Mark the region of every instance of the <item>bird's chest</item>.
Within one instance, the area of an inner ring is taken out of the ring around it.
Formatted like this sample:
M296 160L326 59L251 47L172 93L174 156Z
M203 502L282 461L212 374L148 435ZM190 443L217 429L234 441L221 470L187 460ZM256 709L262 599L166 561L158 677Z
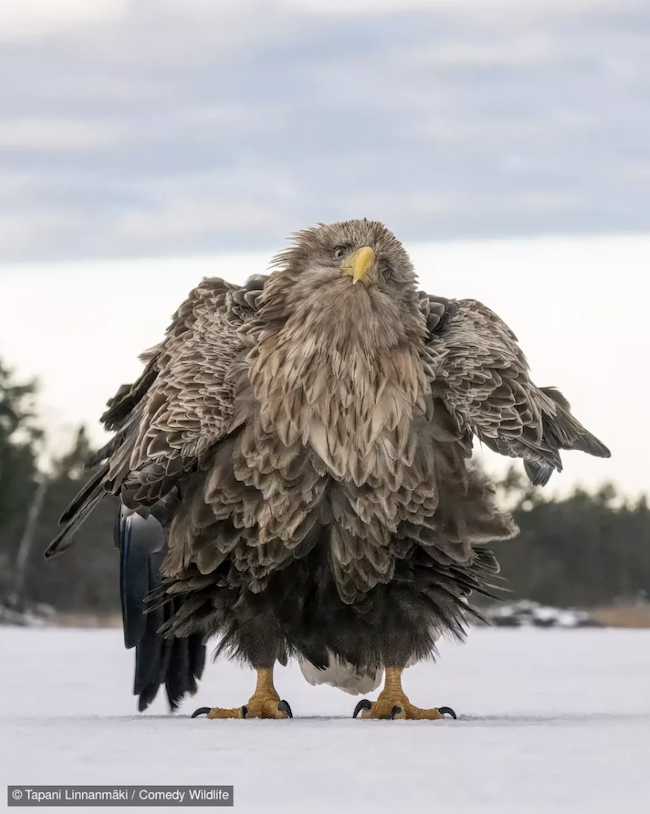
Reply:
M250 371L251 396L249 413L225 469L231 472L237 484L223 480L212 494L231 512L229 492L236 493L240 485L245 487L244 498L235 511L236 525L258 528L261 541L278 537L295 546L315 523L353 524L361 534L365 524L371 523L393 528L412 486L423 478L416 473L418 438L430 391L418 357L408 349L371 359L359 354L315 353L310 356L289 354L281 346L276 353L262 353Z
M256 398L252 419L248 423L240 449L247 473L258 471L257 482L263 477L272 476L286 482L281 491L287 493L298 471L308 483L316 477L333 480L342 485L378 487L386 483L399 487L400 474L411 466L418 437L417 427L426 411L430 392L419 358L408 350L377 359L331 354L306 360L283 358L279 364L268 361L268 367L251 380Z

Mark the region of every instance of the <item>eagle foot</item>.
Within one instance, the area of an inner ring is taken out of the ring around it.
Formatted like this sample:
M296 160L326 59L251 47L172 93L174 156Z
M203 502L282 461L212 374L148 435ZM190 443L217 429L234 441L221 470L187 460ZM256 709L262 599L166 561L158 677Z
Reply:
M266 718L281 719L293 717L291 708L287 701L281 700L273 684L271 669L258 670L258 678L256 691L246 704L238 708L213 708L203 707L198 709L193 713L192 718L206 713L208 719L222 719L233 718L237 719L252 718Z
M353 714L354 719L361 712L362 718L422 720L441 720L447 714L456 719L456 713L449 707L422 709L412 705L402 689L401 680L402 668L392 667L387 667L384 687L376 702L371 702L367 699L363 699L357 704Z
M361 711L361 717L388 720L398 719L415 720L439 720L444 718L446 713L454 719L457 717L453 709L446 707L422 709L411 704L406 697L381 698L381 694L375 703L364 699L357 704L353 714L354 719Z
M293 717L291 708L287 701L276 698L263 698L253 696L246 705L238 708L215 708L203 707L196 710L190 717L194 718L205 714L208 719L222 719L233 718L237 719L252 718L271 718L280 719Z

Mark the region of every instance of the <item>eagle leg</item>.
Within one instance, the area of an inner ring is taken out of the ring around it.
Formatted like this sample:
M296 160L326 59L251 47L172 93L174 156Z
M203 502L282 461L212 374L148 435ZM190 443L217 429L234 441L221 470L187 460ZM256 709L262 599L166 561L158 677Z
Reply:
M355 719L360 711L362 718L386 719L431 720L443 719L445 714L449 714L452 718L456 718L455 712L449 707L422 709L412 705L403 690L401 680L402 667L387 667L383 689L375 702L364 699L357 704L353 715Z
M238 708L211 708L204 707L196 710L192 717L205 714L211 719L242 718L273 718L280 719L293 717L290 706L285 700L281 700L273 684L273 668L268 668L257 669L257 685L254 693L246 704Z

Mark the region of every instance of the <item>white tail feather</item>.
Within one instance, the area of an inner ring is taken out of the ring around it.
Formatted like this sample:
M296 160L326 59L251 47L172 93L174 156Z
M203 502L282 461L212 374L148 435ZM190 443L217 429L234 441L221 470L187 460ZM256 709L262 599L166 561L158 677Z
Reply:
M316 667L311 663L303 659L299 659L300 669L308 683L314 686L323 684L335 687L352 695L366 694L372 692L380 685L383 675L383 669L379 669L362 674L358 673L349 663L339 661L329 654L329 665L323 670Z

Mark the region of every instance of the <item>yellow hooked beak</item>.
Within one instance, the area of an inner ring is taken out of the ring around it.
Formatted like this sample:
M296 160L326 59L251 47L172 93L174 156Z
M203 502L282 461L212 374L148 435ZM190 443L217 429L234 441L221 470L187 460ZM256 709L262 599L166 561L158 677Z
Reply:
M369 247L363 247L355 252L350 259L348 263L342 267L345 272L353 277L353 284L355 284L360 280L365 280L370 270L374 267L376 258L374 250Z

